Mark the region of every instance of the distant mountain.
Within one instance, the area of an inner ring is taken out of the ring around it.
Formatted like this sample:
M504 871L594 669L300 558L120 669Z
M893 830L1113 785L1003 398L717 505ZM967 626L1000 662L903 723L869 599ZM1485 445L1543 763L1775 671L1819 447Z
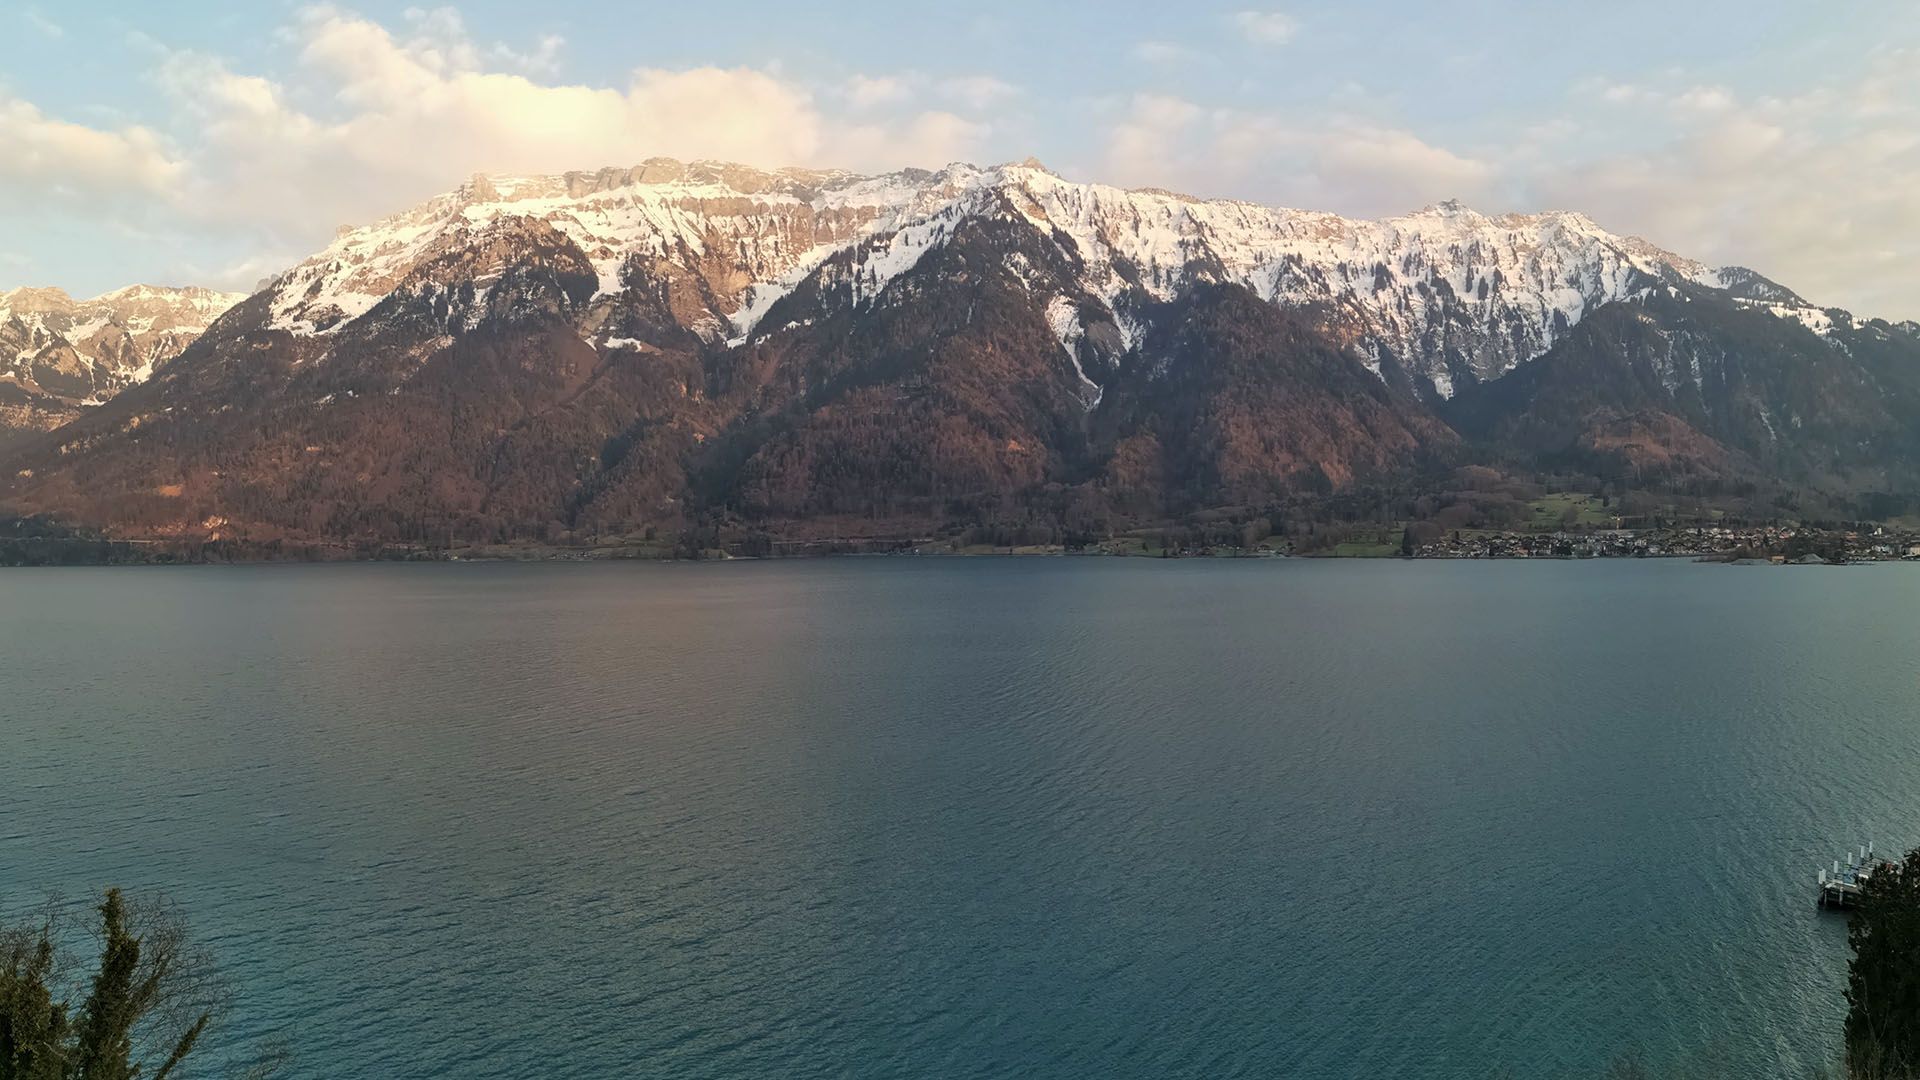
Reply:
M1737 295L1665 291L1597 312L1542 356L1502 379L1474 388L1451 401L1443 413L1460 432L1530 462L1584 474L1622 478L1637 484L1716 478L1781 479L1833 491L1914 491L1920 481L1920 334L1879 321L1859 323L1846 313L1757 304Z
M1065 181L1034 163L877 176L653 160L635 168L541 177L484 177L379 224L353 229L231 310L144 385L16 450L7 464L5 504L130 534L426 541L605 538L713 527L790 536L917 534L961 526L1036 523L1083 534L1230 505L1256 507L1329 498L1371 486L1414 492L1467 463L1633 484L1798 485L1832 495L1916 489L1916 332L1820 309L1750 270L1708 267L1567 213L1486 217L1451 202L1381 222Z
M245 297L198 288L165 288L137 285L78 302L57 288L23 288L0 294L0 441L20 432L49 430L141 380L185 349L217 316Z

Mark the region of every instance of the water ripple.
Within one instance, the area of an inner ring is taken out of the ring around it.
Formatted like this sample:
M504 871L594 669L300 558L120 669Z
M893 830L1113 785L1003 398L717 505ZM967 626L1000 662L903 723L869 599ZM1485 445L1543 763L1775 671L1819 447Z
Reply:
M0 717L0 904L12 910L111 884L172 892L222 959L241 1003L214 1054L286 1038L299 1076L1031 1077L1588 1075L1625 1048L1665 1061L1716 1054L1734 1075L1803 1076L1834 1058L1845 931L1809 909L1807 872L1853 842L1919 843L1917 575L1907 568L1746 572L1679 564L1523 565L1007 560L857 561L720 566L366 566L15 572L0 575L6 714Z

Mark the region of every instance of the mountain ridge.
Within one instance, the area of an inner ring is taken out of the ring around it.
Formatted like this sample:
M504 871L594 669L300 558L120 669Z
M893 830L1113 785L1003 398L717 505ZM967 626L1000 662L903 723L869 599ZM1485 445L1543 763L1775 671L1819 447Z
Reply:
M1145 272L1138 283L1102 282L1103 300L1112 305L1135 283L1160 300L1182 285L1192 262L1249 285L1266 299L1296 306L1326 302L1346 309L1355 339L1381 365L1392 363L1431 383L1431 396L1449 397L1456 382L1496 377L1544 350L1585 311L1671 278L1717 287L1720 272L1632 237L1613 235L1574 210L1488 217L1452 201L1379 222L1258 204L1065 181L1036 163L983 168L959 162L937 171L909 170L874 176L827 170L761 170L725 163L655 159L635 167L538 176L484 176L373 225L346 230L328 249L289 271L277 322L285 329L319 331L364 312L385 290L395 263L418 257L420 244L456 226L509 215L547 217L579 244L596 266L603 294L620 290L624 262L640 257L703 276L712 332L736 340L757 330L765 313L811 271L840 252L858 253L876 288L938 238L941 220L980 211L992 192L1011 194L1022 211L1069 233L1084 255L1123 259ZM723 274L699 274L712 239L741 242L743 252ZM1793 294L1747 271L1729 268L1787 298ZM1459 346L1462 331L1478 339ZM1511 289L1513 299L1488 294Z
M133 536L373 537L410 543L627 536L718 529L765 535L1035 527L1085 534L1240 505L1248 515L1304 514L1369 489L1445 492L1457 467L1493 465L1520 483L1561 469L1563 482L1643 485L1753 505L1915 490L1920 401L1907 394L1920 338L1896 326L1814 306L1750 269L1709 267L1568 212L1488 217L1453 201L1382 221L1070 182L1034 164L861 174L653 160L634 167L538 176L484 176L335 240L221 316L178 358L110 403L15 451L0 496L15 511L59 515Z
M143 381L190 345L218 316L245 296L193 286L175 287L134 284L79 301L56 287L23 287L0 294L0 441L23 432L50 430L135 383Z

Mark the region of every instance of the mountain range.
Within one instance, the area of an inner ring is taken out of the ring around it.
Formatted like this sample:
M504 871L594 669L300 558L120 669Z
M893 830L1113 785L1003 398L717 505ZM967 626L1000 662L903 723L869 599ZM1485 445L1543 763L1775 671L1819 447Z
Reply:
M170 288L136 285L78 302L58 288L22 288L0 294L0 443L21 432L50 430L133 384L143 381L191 344L217 316L246 297L199 288Z
M1382 221L1066 181L1036 163L864 175L653 159L634 168L474 180L385 221L342 230L332 244L245 299L200 291L124 290L140 310L23 289L0 305L0 409L15 428L52 429L14 439L0 464L5 507L139 538L364 541L436 545L525 541L592 543L694 534L790 539L948 534L1088 536L1160 522L1227 520L1291 528L1358 512L1471 527L1513 513L1503 490L1546 484L1621 495L1649 493L1737 512L1901 513L1920 490L1920 328L1820 308L1750 269L1707 266L1568 212L1488 217L1452 202Z

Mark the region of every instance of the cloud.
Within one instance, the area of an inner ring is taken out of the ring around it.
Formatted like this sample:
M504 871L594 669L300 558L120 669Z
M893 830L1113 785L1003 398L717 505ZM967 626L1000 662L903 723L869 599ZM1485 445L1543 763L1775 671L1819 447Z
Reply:
M1176 147L1194 138L1194 128L1207 113L1200 106L1180 98L1166 95L1143 94L1135 97L1128 114L1110 133L1107 151L1107 167L1113 178L1121 182L1147 185L1179 182L1166 171L1168 162L1179 157L1174 152Z
M863 116L829 116L810 89L766 70L750 68L637 69L619 87L553 83L507 66L501 47L476 45L452 9L410 10L397 32L340 8L322 7L304 11L290 32L298 67L277 80L235 72L218 57L186 52L167 53L156 78L178 109L195 145L185 207L216 224L267 229L266 248L288 247L296 237L321 242L334 225L381 217L450 187L474 172L545 172L630 164L655 156L723 159L770 167L804 164L875 168L942 164L971 154L990 129L950 109L900 110L913 85L905 79L859 76L833 95ZM931 88L965 106L1003 99L1013 88L991 79L955 79ZM516 69L539 65L516 53Z
M1700 113L1721 113L1735 107L1736 100L1733 94L1723 87L1698 86L1683 92L1674 98L1674 104L1683 109Z
M1017 96L1021 92L1014 85L992 76L977 75L945 79L939 85L943 95L975 109L987 109Z
M1724 86L1695 85L1676 90L1664 89L1639 83L1618 82L1602 79L1588 79L1576 84L1575 93L1610 106L1623 107L1655 107L1676 113L1722 113L1736 105L1736 96Z
M0 96L0 188L8 188L25 197L91 200L154 196L172 190L181 178L186 165L172 155L156 133L138 125L112 130L98 129L49 117L30 102Z
M1595 98L1604 103L1618 105L1642 102L1654 96L1652 91L1636 84L1620 82L1603 79L1588 79L1575 86L1578 92Z
M1488 211L1572 209L1586 212L1603 226L1715 265L1748 265L1818 302L1891 318L1920 317L1920 160L1920 50L1884 46L1867 54L1856 69L1794 94L1746 95L1675 72L1644 82L1588 80L1571 85L1564 109L1549 108L1470 147L1393 121L1391 107L1356 99L1348 111L1332 109L1310 114L1209 107L1175 97L1141 94L1108 120L1102 176L1123 184L1161 187L1374 217L1400 213L1452 196Z
M479 171L540 172L629 164L657 155L878 170L980 158L982 149L1024 133L1025 110L1006 108L1023 90L993 76L870 72L810 85L774 67L640 68L593 85L557 77L565 42L555 34L515 43L479 41L454 8L418 7L382 24L335 6L300 10L277 42L292 64L269 73L241 70L219 56L150 46L159 98L137 126L110 114L56 116L0 90L0 192L16 207L82 207L91 222L163 245L190 234L194 251L306 253L322 245L333 226L392 214ZM1407 122L1397 102L1357 87L1330 92L1315 110L1238 108L1162 94L1078 99L1098 119L1087 178L1380 217L1456 196L1489 211L1580 208L1608 227L1710 262L1748 264L1813 298L1877 315L1920 315L1920 49L1884 46L1792 92L1749 93L1675 70L1574 82L1563 101L1531 104L1482 133L1456 117L1441 127ZM1270 47L1297 39L1296 20L1277 11L1245 10L1226 18L1244 42ZM1175 42L1139 41L1131 56L1158 65L1206 59ZM218 283L247 285L265 264L207 258ZM1020 144L1010 156L1049 152L1046 144Z
M565 39L559 35L550 34L541 36L532 49L523 51L513 49L505 45L495 45L491 51L491 55L517 70L530 74L553 74L558 72L560 51L565 46Z
M884 75L853 74L837 91L854 109L865 111L901 106L916 99L935 99L979 111L993 108L1021 95L1020 88L997 77L981 74L937 78L922 72L904 72Z
M1193 48L1173 42L1157 40L1148 40L1135 43L1129 51L1137 59L1148 64L1170 66L1188 63L1202 58L1203 54Z
M1847 306L1865 315L1920 316L1920 189L1911 180L1920 173L1920 49L1875 49L1850 76L1789 96L1741 97L1720 86L1641 86L1607 96L1622 110L1617 121L1629 130L1653 135L1631 150L1584 158L1562 156L1534 165L1525 186L1541 204L1581 208L1612 230L1636 233L1672 250L1711 262L1747 265L1781 281L1815 302Z
M1495 165L1428 143L1408 131L1347 116L1305 117L1245 110L1206 108L1182 98L1141 94L1109 132L1105 169L1118 182L1216 194L1233 193L1260 200L1372 216L1403 212L1446 198L1480 199L1489 195L1498 180Z
M1490 191L1497 173L1493 164L1426 142L1409 131L1368 125L1347 125L1321 133L1315 142L1317 175L1328 191L1351 191L1378 205L1412 206L1455 196L1476 202Z
M530 75L555 74L558 69L559 54L566 41L560 35L546 34L539 37L530 48L521 49L506 43L495 43L482 47L471 38L459 10L443 6L430 9L409 8L401 16L412 33L405 44L421 60L443 70L472 70L489 61L517 72Z
M991 126L944 111L922 112L903 125L855 125L840 131L835 138L835 152L846 156L847 160L907 162L930 168L968 159L991 132ZM896 164L882 167L898 168Z
M1298 21L1285 13L1266 11L1242 10L1232 16L1233 23L1246 40L1254 44L1268 46L1279 46L1291 43L1298 30Z
M65 29L36 8L28 7L20 12L22 20L39 33L48 38L58 39L65 37Z
M870 109L906 100L913 92L908 80L901 77L889 76L870 76L855 74L848 79L844 88L844 93L853 106L859 109Z
M28 8L18 15L31 27L46 37L55 38L67 37L67 30L54 20L47 17L36 8Z
M224 261L183 258L168 265L163 276L168 280L185 282L221 290L251 293L313 253L305 249L283 249L278 251L253 253Z

